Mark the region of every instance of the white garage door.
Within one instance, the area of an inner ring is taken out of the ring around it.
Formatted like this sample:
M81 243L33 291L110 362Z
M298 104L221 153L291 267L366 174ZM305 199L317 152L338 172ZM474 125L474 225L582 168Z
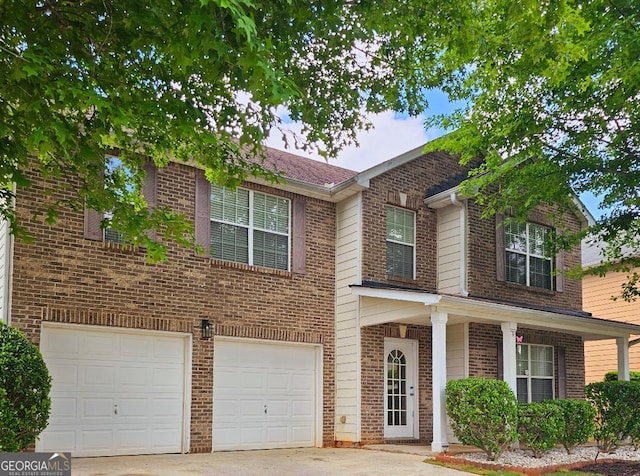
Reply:
M224 340L216 339L214 347L214 401L213 444L214 451L306 447L316 446L317 410L320 404L318 383L320 353L318 347L310 346Z
M40 350L52 376L52 407L49 425L36 445L37 451L72 451L74 456L92 456L181 452L183 448L183 435L186 337L173 334L117 331L109 328L63 327L42 327Z

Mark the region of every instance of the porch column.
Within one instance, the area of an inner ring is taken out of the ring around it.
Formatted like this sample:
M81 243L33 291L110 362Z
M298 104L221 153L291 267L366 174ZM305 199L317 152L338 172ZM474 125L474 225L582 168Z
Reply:
M446 368L446 325L448 318L448 313L433 310L431 314L432 332L432 397L433 411L432 415L433 425L433 439L431 447L432 451L436 452L440 452L448 447L447 436L447 424L445 400L445 388L447 379Z
M629 341L628 337L621 337L616 339L617 350L618 364L618 380L623 380L627 381L630 380L629 367Z
M513 322L502 322L501 326L503 337L502 351L503 353L503 379L509 386L515 395L517 395L517 381L516 376L517 372L516 365L516 337L517 323Z

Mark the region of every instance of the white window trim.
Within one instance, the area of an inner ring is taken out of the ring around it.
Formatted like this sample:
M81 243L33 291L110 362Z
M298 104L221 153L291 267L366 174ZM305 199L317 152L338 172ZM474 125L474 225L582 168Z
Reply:
M391 205L386 205L385 210L385 235L387 243L393 243L412 247L412 275L409 279L415 279L416 275L416 213L415 211ZM386 215L389 208L399 209L405 212L411 213L413 217L413 243L409 243L397 240L389 239L387 236L386 227L387 217ZM406 277L394 275L390 275L391 277L408 279Z
M552 392L552 399L555 399L555 356L554 347L549 345L523 343L517 345L526 345L527 347L528 375L517 374L515 379L520 379L527 378L527 402L532 403L532 388L531 381L532 379L541 380L551 380L552 384L551 386ZM531 369L531 347L538 347L551 348L552 363L552 376L547 376L531 375L530 369Z
M247 229L248 241L248 266L254 266L254 251L253 238L254 230L281 236L287 236L287 271L291 271L291 258L292 240L291 236L292 224L292 200L277 195L260 192L245 188L237 187L235 191L244 190L249 193L248 224L243 224L231 221L214 219L210 217L210 222L220 223L237 227ZM278 199L285 200L288 204L288 233L283 233L254 226L254 196L256 193L267 196L270 196ZM224 261L234 262L236 261L225 260L218 258ZM273 268L265 267L269 269L281 269L279 268ZM213 201L210 196L210 203Z
M505 245L505 251L520 255L525 255L526 279L526 286L530 287L534 287L538 289L547 289L554 290L554 281L553 277L554 265L552 258L537 254L530 253L530 225L537 226L551 230L549 227L527 222L525 230L526 235L525 240L525 251L517 250L510 248ZM549 261L550 265L550 288L544 288L531 285L530 257L532 257ZM505 261L505 266L507 266L507 261Z

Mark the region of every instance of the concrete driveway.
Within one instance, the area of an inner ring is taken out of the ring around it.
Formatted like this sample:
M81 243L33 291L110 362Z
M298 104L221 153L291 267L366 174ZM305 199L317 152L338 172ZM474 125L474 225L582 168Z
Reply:
M72 474L92 476L210 475L257 476L275 475L279 476L298 475L318 476L325 475L365 475L369 476L399 474L445 476L460 476L466 474L461 472L425 463L426 454L412 454L381 451L375 449L317 448L278 450L222 452L210 454L165 455L85 458L72 458Z

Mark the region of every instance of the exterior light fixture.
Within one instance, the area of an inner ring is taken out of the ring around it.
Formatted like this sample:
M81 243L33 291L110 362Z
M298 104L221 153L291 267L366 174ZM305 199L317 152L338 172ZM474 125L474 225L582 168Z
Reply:
M210 323L209 319L202 319L201 324L202 338L205 339L210 339L212 338L213 330L212 324Z

